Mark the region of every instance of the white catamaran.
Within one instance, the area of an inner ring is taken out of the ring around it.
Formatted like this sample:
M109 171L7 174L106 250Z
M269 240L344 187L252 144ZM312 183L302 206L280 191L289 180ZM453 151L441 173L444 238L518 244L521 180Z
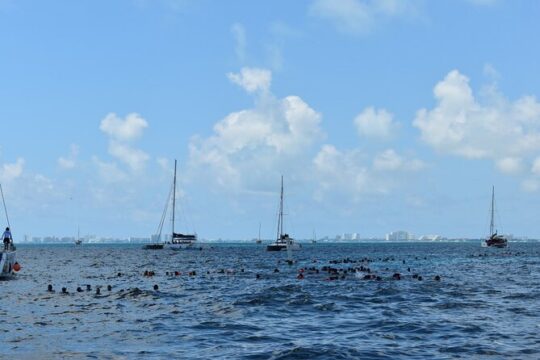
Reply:
M499 235L496 230L494 220L495 206L494 185L492 188L491 211L490 209L491 216L490 225L490 234L488 238L484 240L482 246L502 248L506 247L508 243L506 237L503 235Z
M2 250L0 253L0 280L4 280L13 278L16 272L20 271L20 266L16 259L16 249L11 238L10 241L2 244ZM0 191L2 198L4 209L5 214L8 226L6 229L7 232L11 228L8 215L4 197L3 190L0 183Z
M284 223L283 220L283 184L283 176L281 176L281 183L280 204L278 220L277 234L277 238L275 242L271 244L267 245L267 251L275 251L288 250L286 251L295 250L300 250L301 246L292 239L288 234L283 232Z
M197 233L190 234L176 233L175 230L175 219L176 197L176 176L177 162L175 159L174 176L173 180L172 201L172 229L171 240L166 242L165 247L175 250L188 249L194 248L196 244L197 240Z

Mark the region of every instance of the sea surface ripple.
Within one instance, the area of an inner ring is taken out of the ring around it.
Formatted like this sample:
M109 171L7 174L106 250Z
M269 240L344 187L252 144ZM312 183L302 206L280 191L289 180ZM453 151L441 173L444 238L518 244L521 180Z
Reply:
M22 269L15 280L0 282L0 358L39 359L55 358L120 359L214 358L233 359L497 359L540 359L540 243L511 243L508 249L484 249L477 243L411 243L305 244L302 250L294 253L295 264L286 264L286 253L268 253L261 244L205 244L201 251L144 250L138 245L19 245L18 256ZM49 284L53 285L54 292L46 291ZM400 281L394 278L395 273L400 273Z

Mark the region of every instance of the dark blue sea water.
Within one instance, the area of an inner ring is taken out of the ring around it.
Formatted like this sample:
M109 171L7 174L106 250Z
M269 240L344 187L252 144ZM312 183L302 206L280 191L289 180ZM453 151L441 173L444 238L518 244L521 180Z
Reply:
M142 359L186 358L195 359L455 359L540 358L540 243L511 243L507 249L484 249L477 243L318 244L305 246L302 251L293 253L297 263L288 266L285 253L267 253L262 245L208 245L201 251L143 250L138 246L113 245L19 246L18 258L23 268L16 280L0 282L0 358L37 359L47 358ZM322 270L327 267L347 270L334 275ZM319 272L305 270L301 281L297 276L301 268L317 268ZM363 280L364 276L372 274L382 279ZM392 279L395 272L401 273L401 280ZM144 276L145 271L155 271L155 276ZM95 289L101 286L101 294L96 296ZM56 292L46 291L50 283ZM62 294L61 287L66 287L69 294Z

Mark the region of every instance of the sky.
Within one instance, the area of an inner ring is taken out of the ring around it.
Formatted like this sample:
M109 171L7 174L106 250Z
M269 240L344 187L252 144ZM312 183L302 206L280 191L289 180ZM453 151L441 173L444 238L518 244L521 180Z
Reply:
M174 159L178 159L177 231L196 231L202 239L248 239L257 237L260 223L262 238L275 238L281 174L285 184L285 228L293 237L302 238L357 232L363 238L378 237L395 230L455 237L481 238L488 234L491 191L495 186L497 226L500 232L540 239L537 216L540 212L540 46L540 1L479 0L432 1L422 0L230 0L186 0L48 1L0 0L0 179L14 236L74 236L79 226L82 234L117 237L146 236L156 232L172 181ZM2 210L0 224L7 223Z

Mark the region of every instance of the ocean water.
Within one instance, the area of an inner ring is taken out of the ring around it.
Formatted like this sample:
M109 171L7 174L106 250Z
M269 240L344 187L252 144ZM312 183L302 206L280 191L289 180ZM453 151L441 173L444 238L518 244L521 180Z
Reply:
M59 358L118 359L159 359L178 358L201 359L472 359L540 359L540 243L511 243L507 249L482 249L478 243L431 243L307 244L302 251L294 253L295 263L288 266L285 253L267 253L263 245L249 244L206 245L202 251L142 250L140 246L108 245L19 246L18 257L22 269L16 280L0 282L0 358L35 359ZM322 269L346 269L333 275ZM371 274L380 276L380 280L363 278ZM304 279L297 279L300 270L310 268L303 271ZM144 271L153 271L155 276L144 276ZM402 280L392 278L397 271ZM61 287L66 287L68 294L62 294ZM50 283L55 292L46 291Z

